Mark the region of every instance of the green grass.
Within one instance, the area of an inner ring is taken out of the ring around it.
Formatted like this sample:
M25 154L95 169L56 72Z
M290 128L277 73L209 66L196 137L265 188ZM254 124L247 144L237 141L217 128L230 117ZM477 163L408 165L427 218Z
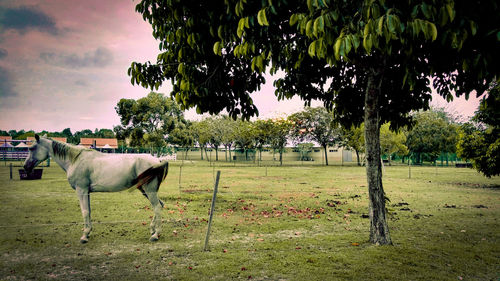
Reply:
M500 276L500 177L488 179L469 169L422 167L412 167L410 180L406 166L385 167L384 187L389 198L388 215L394 246L375 246L367 242L369 223L365 168L353 166L323 166L253 167L243 165L210 167L204 162L185 162L182 171L182 181L179 189L179 163L172 163L166 182L160 187L160 198L165 201L163 233L157 243L148 242L151 212L148 201L137 191L116 193L96 193L91 196L93 227L89 243L83 245L78 242L81 234L82 220L77 198L59 167L44 168L42 180L31 181L9 180L9 168L0 164L0 280L94 280L217 280L240 279L265 280L461 280L498 280ZM203 250L215 170L222 170L210 242L210 251Z

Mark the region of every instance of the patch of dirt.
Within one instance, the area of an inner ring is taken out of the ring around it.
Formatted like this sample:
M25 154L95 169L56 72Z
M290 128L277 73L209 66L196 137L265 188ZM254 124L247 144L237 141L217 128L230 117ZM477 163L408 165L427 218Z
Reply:
M398 202L400 203L392 204L392 207L398 207L407 206L410 204L406 202Z
M182 189L181 192L188 193L210 193L213 192L209 189Z
M469 188L475 188L494 189L500 189L500 185L496 184L484 184L472 183L456 182L452 182L451 185L461 186Z
M414 214L413 218L415 219L426 218L432 217L434 215L428 214L430 215L420 214Z
M481 204L477 205L474 205L471 207L476 208L486 208L487 210L488 207Z

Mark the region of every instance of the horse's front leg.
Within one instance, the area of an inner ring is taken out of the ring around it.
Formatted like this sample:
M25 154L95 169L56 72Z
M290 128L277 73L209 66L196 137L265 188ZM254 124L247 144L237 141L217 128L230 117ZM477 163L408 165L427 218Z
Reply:
M86 243L88 242L88 238L92 228L91 219L90 198L90 194L88 189L77 187L76 189L77 197L78 195L81 210L84 221L84 225L83 234L79 241L82 243Z

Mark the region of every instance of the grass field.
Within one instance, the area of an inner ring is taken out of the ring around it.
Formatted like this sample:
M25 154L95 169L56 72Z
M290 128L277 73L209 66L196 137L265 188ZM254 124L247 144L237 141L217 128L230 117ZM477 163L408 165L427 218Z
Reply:
M500 177L488 179L469 169L422 167L412 167L410 180L406 166L385 167L384 185L388 198L389 224L394 246L375 246L367 242L369 222L365 168L355 166L265 167L223 166L213 167L201 162L185 162L179 187L180 162L170 164L170 173L160 189L160 197L165 202L163 232L158 243L149 242L149 222L153 213L147 200L137 190L118 193L95 193L91 197L93 228L88 244L79 244L82 220L77 198L59 167L44 168L43 180L27 181L9 180L9 166L0 165L0 280L228 280L232 279L257 280L500 280ZM210 240L210 251L203 251L203 247L216 169L222 171Z

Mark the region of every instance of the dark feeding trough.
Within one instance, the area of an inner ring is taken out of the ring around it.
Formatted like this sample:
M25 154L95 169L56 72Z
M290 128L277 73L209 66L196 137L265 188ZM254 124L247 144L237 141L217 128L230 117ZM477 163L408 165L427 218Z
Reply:
M34 169L32 173L28 173L23 169L19 169L19 173L21 181L22 180L34 180L41 179L43 171L43 169Z

